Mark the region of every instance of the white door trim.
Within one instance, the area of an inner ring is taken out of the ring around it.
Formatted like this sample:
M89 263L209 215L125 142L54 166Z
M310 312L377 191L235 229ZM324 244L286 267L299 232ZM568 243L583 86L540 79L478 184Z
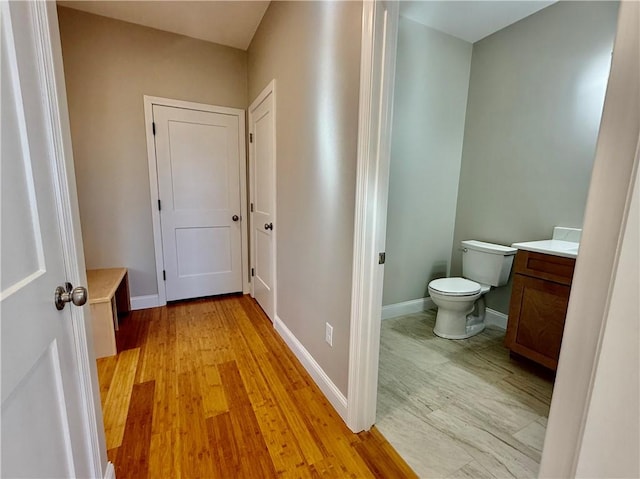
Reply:
M347 418L347 426L355 432L369 429L375 422L377 393L382 291L384 266L378 264L378 253L384 251L386 236L386 220L390 157L391 126L398 22L398 2L376 1L364 1L363 7L357 173L354 239L354 261L353 265Z
M58 217L61 225L61 237L67 281L75 285L87 285L77 196L65 84L56 6L54 2L30 2L32 15L35 46L38 53L38 68L43 88L41 99L50 134L48 145L53 160L54 184ZM93 351L93 343L88 337L85 325L89 318L84 316L86 308L70 308L73 333L73 343L79 369L78 381L80 386L82 411L78 411L86 428L86 446L90 456L86 459L94 477L101 477L109 471L110 465L106 463L103 471L103 452L106 457L106 445L102 421L102 412L98 388L97 368Z
M272 218L276 226L271 232L272 241L273 277L273 318L271 318L274 323L277 316L277 236L278 229L277 224L277 192L276 183L277 161L277 125L276 80L272 79L251 104L248 110L248 122L249 126L252 124L253 114L255 110L267 97L270 93L272 95L273 109L272 117L274 126L272 139L273 151L273 180L272 189L273 193ZM255 252L254 249L254 239L252 234L251 243L251 252L252 256L249 263L249 269L253 264ZM249 154L249 169L250 175L255 174L253 162L254 160L253 155ZM250 221L248 222L249 231L253 231L253 215L248 214ZM253 190L253 181L250 181L250 197L252 202L255 194ZM251 296L254 297L254 283L252 279L250 288Z
M165 106L216 113L237 116L239 128L240 174L240 196L242 216L241 226L242 236L242 263L243 293L248 295L250 286L249 280L248 255L248 233L247 186L246 181L247 167L246 163L245 124L245 110L232 108L144 95L144 104L145 126L148 160L151 209L158 292L157 306L166 305L166 290L162 272L164 268L160 215L157 205L159 198L155 143L152 126L153 120L153 105Z

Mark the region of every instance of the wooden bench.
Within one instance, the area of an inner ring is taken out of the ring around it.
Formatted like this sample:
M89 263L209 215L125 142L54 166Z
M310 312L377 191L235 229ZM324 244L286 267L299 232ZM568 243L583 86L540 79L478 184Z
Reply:
M104 269L87 270L88 294L92 318L95 358L117 355L115 332L118 328L118 312L125 313L131 310L127 268L110 268Z

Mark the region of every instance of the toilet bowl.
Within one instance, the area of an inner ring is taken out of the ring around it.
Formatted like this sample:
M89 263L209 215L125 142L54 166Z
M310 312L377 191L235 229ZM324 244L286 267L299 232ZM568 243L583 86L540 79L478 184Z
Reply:
M434 333L438 336L448 339L465 339L481 332L485 328L484 317L484 306L480 314L472 318L470 314L475 308L475 304L484 294L490 290L490 286L482 284L462 278L443 278L430 282L428 288L431 299L438 308Z
M485 307L484 296L493 286L502 286L507 283L516 251L515 248L473 240L466 240L461 242L463 251L462 266L463 277L456 277L436 279L429 283L428 288L431 299L438 308L434 330L435 335L448 339L465 339L477 334L484 330Z

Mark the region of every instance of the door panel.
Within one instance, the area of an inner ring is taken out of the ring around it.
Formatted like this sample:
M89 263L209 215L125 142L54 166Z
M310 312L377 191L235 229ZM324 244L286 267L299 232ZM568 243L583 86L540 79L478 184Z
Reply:
M37 42L36 23L50 28L55 19L55 5L32 2L2 2L0 6L0 83L1 87L0 206L0 255L2 270L0 285L1 391L1 476L14 478L87 477L94 475L86 410L80 379L81 375L75 341L84 341L86 337L75 334L69 305L59 312L54 305L53 297L56 286L64 284L69 266L65 264L60 223L71 216L69 204L60 199L58 168L51 117L52 107L50 93L57 85L46 83L44 76L61 63L61 58L53 58L54 52Z
M224 254L231 251L231 239L227 228L177 228L176 233L176 247L179 278L207 274L211 272L218 273L230 272L232 266L232 259L230 254ZM193 255L194 250L200 252L198 255Z
M6 60L2 65L2 98L7 100L1 102L2 124L2 160L12 158L14 161L2 161L1 184L3 200L1 207L2 231L12 231L13 241L3 242L1 257L2 264L1 289L4 293L16 287L20 288L20 283L44 270L42 238L39 231L40 223L35 194L35 186L31 169L27 143L19 141L7 141L6 139L23 139L18 125L20 121L15 103L8 100L14 97L15 93L10 82L5 80L9 74ZM3 39L2 57L6 58L7 53L5 49L7 41Z
M173 121L169 121L170 154L169 158L171 170L172 188L175 211L222 210L229 210L229 199L227 153L227 129L223 127Z
M256 164L255 185L255 207L257 212L270 215L273 205L273 199L274 195L273 186L274 182L273 173L273 121L270 100L266 99L255 112L256 117L254 127L254 143Z
M269 285L267 281L273 276L272 265L271 242L268 234L258 231L257 233L258 237L256 244L255 261L257 274L256 276L260 282L264 284L265 289L270 289Z
M232 219L234 215L241 216L240 202L240 133L238 117L233 115L154 105L153 116L156 127L156 153L159 195L163 205L160 211L167 300L175 300L242 291L241 223Z
M252 218L252 262L254 269L254 275L252 279L252 295L273 322L275 315L275 208L275 126L274 93L272 92L256 101L250 108L250 129L253 140L250 144L251 190L251 199L253 207Z
M64 406L63 381L61 374L60 361L56 343L51 343L22 380L18 391L7 398L2 405L2 424L4 440L2 446L2 476L14 478L21 477L73 477L74 472L71 454L72 449L69 435L65 433L65 427L68 423ZM25 460L25 453L37 451L38 461ZM42 407L43 397L55 407L49 408ZM15 434L18 430L22 434ZM11 436L4 436L5 432Z

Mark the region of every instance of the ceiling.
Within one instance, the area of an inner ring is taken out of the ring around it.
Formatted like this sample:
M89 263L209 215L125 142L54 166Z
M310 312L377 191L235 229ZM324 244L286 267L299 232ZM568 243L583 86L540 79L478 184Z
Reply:
M57 2L62 6L162 30L241 49L247 49L270 2L266 0L249 1L245 0L226 1L216 0L201 1L181 0L147 1L130 0L118 1L88 0L81 1L68 0ZM554 3L550 0L468 0L464 1L446 0L426 1L401 1L400 12L402 16L472 43L477 41Z
M99 15L179 34L244 50L247 49L270 2L266 1L198 1L182 0L160 1L108 1L92 0L90 1L58 1L59 5Z
M401 2L400 15L440 31L473 43L526 17L556 2L554 1L542 0L528 1L510 0L488 1L484 0L466 1L405 1Z

